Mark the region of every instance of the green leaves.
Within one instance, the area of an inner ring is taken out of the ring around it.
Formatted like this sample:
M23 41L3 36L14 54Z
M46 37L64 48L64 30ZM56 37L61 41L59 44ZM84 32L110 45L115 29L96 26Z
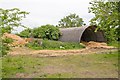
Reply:
M37 28L31 29L29 29L29 28L24 30L21 32L20 33L19 35L18 33L19 36L29 38L30 37L39 38L53 40L58 40L61 34L58 27L56 27L52 25L44 25Z
M82 17L81 19L78 15L74 14L71 14L67 16L62 19L61 18L61 22L60 20L58 26L61 27L79 27L83 25L84 23L83 24L84 20L83 22Z
M17 27L22 26L20 22L23 18L25 18L26 15L30 13L24 11L20 11L18 8L8 9L4 9L0 8L0 26L6 28L4 27L10 26L10 30L11 28L10 32L13 28L13 27Z
M58 40L60 36L60 33L59 28L52 25L43 25L43 26L36 28L33 29L33 33L32 33L35 38L40 38L52 40Z
M10 47L7 45L12 42L13 42L13 39L9 38L2 38L1 42L2 40L2 43L0 43L0 57L5 56L3 55L7 55L8 51L9 49L10 51Z
M5 32L10 33L11 33L11 32L13 29L13 27L17 27L22 26L23 28L23 25L19 22L27 15L25 14L29 14L29 13L24 11L20 11L18 8L8 9L4 9L0 8L0 32L2 35L1 35L2 37L4 33L7 33ZM6 38L1 40L2 42L2 44L0 44L0 51L1 51L0 55L2 56L7 54L9 49L8 43L12 42L10 41L12 40Z
M91 7L89 7L89 11L90 13L94 13L95 15L95 17L94 18L90 20L92 26L93 25L97 25L99 29L104 30L105 31L105 35L108 41L112 41L112 40L116 39L116 35L118 35L114 32L117 30L115 30L118 25L119 27L119 21L118 17L120 14L118 11L118 5L119 7L118 3L120 2L112 2L98 1L92 1L91 3L90 1Z
M32 29L28 28L26 29L21 32L20 32L19 36L28 38L32 36Z

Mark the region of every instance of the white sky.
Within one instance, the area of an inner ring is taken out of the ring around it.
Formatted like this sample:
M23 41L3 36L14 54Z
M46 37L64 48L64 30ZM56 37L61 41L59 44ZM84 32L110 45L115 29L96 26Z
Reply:
M31 28L36 27L47 24L57 25L59 20L61 19L65 16L69 15L71 13L75 13L81 17L88 26L89 24L89 20L94 17L94 14L88 13L88 7L90 6L89 3L92 0L0 0L0 7L3 8L7 9L14 8L20 8L20 10L26 11L31 13L28 15L27 15L26 19L25 19L22 21L24 25L25 25ZM20 31L23 29L21 28L17 29Z

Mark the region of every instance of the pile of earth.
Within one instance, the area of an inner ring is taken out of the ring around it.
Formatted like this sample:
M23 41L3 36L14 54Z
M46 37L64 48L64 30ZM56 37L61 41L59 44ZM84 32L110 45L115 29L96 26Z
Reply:
M22 46L26 44L32 40L32 38L21 38L20 36L13 34L8 33L4 33L3 36L4 37L13 39L13 41L10 45L9 43L9 46Z
M103 48L107 49L116 48L112 46L108 46L107 43L103 42L98 42L90 41L88 42L82 42L82 45L83 43L86 47L87 48L95 48L93 49L98 48Z

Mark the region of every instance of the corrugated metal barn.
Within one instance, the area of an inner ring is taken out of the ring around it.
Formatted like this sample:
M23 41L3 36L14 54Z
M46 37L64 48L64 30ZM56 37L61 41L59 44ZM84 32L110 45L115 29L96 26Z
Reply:
M62 35L59 40L65 42L75 42L88 41L86 42L91 41L102 42L106 42L106 38L105 40L103 31L99 30L96 32L94 32L96 28L96 26L83 26L81 27L64 28L60 28L60 30L62 34Z

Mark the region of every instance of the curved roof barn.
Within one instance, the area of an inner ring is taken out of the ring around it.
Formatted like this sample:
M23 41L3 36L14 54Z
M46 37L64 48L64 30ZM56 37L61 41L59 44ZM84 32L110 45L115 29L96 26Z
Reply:
M65 42L74 42L87 41L87 42L90 41L102 42L106 42L106 38L105 40L103 31L99 30L96 32L94 32L96 28L96 26L83 26L81 27L64 28L60 28L60 30L62 34L62 35L59 40Z

